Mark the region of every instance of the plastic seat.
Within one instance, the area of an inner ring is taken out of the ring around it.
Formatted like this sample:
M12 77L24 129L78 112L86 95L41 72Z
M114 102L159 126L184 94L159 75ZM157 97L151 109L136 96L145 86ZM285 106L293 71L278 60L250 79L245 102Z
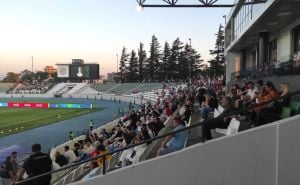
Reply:
M216 128L216 132L224 135L232 135L238 133L238 130L240 125L240 121L236 120L236 118L232 118L228 127L226 128L228 129L224 129Z
M289 107L291 110L292 115L295 115L299 113L300 109L300 102L296 101L291 101L289 105Z
M291 108L287 107L283 107L281 113L281 119L284 119L290 117L291 113Z

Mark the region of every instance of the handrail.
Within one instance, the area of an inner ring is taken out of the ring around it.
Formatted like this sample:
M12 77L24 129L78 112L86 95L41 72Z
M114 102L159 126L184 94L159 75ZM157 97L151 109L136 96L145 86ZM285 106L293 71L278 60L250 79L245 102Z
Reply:
M30 181L55 173L86 163L101 158L103 158L103 174L107 173L106 172L105 160L107 155L111 155L115 153L121 152L128 149L133 148L137 146L163 138L181 132L195 128L204 124L208 124L211 122L218 120L222 120L226 117L234 115L245 112L247 110L249 110L264 105L291 97L295 95L300 94L300 90L299 90L284 96L281 96L274 99L257 104L251 105L247 107L236 110L231 111L231 112L226 114L222 114L214 119L208 120L191 125L187 127L183 127L183 128L176 131L171 132L149 139L143 141L139 143L129 145L111 152L94 157L65 167L55 170L26 179L22 181L16 182L16 185L23 184ZM202 142L205 142L203 135L202 137Z

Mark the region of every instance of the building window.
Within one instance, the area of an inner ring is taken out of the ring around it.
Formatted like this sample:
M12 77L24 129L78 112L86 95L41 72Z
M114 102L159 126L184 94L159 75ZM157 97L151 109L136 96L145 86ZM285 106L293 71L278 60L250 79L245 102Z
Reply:
M276 64L277 62L277 39L272 40L269 44L269 63L272 64Z

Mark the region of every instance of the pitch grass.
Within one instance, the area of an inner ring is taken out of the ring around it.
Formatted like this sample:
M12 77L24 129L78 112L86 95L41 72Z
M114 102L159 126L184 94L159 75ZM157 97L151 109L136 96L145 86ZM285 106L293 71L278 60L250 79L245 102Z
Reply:
M21 109L19 108L0 108L0 137L18 133L27 130L47 125L60 121L70 119L79 116L102 110L102 108L84 109L61 109L57 108L45 109L33 109L25 108Z

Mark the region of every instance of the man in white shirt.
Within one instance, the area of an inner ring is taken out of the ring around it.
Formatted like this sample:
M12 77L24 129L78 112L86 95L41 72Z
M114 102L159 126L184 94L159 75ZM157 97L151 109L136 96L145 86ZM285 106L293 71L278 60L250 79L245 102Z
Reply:
M69 149L69 146L65 146L65 152L64 156L68 159L68 164L70 164L77 159L76 155L75 155L74 151Z
M255 87L253 82L249 82L248 85L248 91L246 95L247 95L247 99L251 100L251 101L255 99L256 97L256 95L257 87Z

